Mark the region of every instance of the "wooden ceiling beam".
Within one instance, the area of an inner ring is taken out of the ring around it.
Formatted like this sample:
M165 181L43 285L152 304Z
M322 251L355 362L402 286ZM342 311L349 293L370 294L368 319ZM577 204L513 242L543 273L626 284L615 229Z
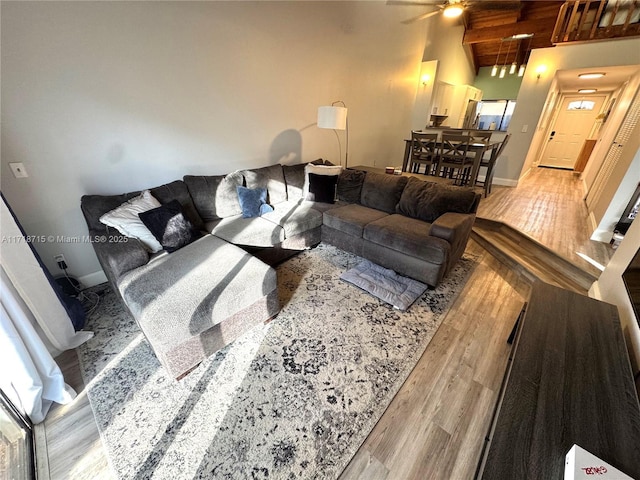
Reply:
M463 37L463 44L468 45L493 41L499 41L503 38L511 37L513 35L531 33L535 35L539 35L543 33L548 32L549 28L545 23L538 20L527 20L520 22L497 26L492 27L478 28L466 30Z

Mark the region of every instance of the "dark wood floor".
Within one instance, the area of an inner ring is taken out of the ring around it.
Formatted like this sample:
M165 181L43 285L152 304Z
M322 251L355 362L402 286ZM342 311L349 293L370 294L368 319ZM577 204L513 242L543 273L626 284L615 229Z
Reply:
M477 267L412 373L340 478L345 479L464 479L473 477L510 350L506 340L528 293L528 283L516 273L471 241L466 251L479 257ZM536 168L517 188L494 187L492 194L480 204L479 216L500 220L522 230L567 258L579 258L579 252L605 265L613 252L608 245L590 241L587 212L583 204L580 181L569 172ZM40 450L40 468L53 479L108 479L112 478L87 398L84 394L75 352L64 353L60 359L67 381L81 392L71 405L56 407L38 431L41 446L45 440L48 450Z

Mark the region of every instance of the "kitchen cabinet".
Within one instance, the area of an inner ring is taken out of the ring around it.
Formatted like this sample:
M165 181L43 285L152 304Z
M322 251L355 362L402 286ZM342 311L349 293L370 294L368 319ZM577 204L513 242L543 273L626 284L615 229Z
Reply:
M455 96L455 86L446 82L438 81L434 90L434 96L431 107L431 114L436 115L443 115L450 116Z

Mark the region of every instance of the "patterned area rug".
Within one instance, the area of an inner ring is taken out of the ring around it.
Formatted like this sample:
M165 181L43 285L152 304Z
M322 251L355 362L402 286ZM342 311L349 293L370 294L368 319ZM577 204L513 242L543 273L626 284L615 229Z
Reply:
M358 264L363 259L323 244L278 266L279 288L283 309L269 325L257 327L197 367L193 372L178 383L164 373L139 329L110 291L89 319L87 328L95 332L95 337L78 349L87 391L112 469L118 479L156 478L161 479L337 479L388 406L432 338L452 302L464 285L476 261L466 256L438 288L426 291L405 313L338 279L342 273Z

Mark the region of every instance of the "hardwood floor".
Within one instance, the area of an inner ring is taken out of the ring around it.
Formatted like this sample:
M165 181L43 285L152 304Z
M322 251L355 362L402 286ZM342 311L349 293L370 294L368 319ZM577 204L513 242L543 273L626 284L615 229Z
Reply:
M478 211L478 216L502 221L532 237L555 252L582 267L589 270L589 266L579 254L583 254L605 267L613 254L613 249L606 243L591 241L587 234L591 229L587 210L583 201L583 188L580 179L570 171L546 168L536 168L520 182L517 188L493 186L492 194L481 202ZM599 270L591 268L592 273L599 274Z
M479 261L469 281L454 304L415 368L378 423L341 476L341 480L364 479L464 479L473 478L511 349L506 340L528 294L527 282L507 266L494 258L471 240L466 251L479 257ZM605 265L613 251L606 245L590 241L587 235L587 214L581 199L581 187L570 172L537 169L516 188L494 187L492 194L481 202L479 216L503 221L523 231L567 258L578 259L577 250ZM38 430L40 438L46 438L47 452L41 451L43 478L62 479L113 478L103 451L88 400L84 394L75 352L67 352L59 359L68 382L81 393L72 405L56 407Z

